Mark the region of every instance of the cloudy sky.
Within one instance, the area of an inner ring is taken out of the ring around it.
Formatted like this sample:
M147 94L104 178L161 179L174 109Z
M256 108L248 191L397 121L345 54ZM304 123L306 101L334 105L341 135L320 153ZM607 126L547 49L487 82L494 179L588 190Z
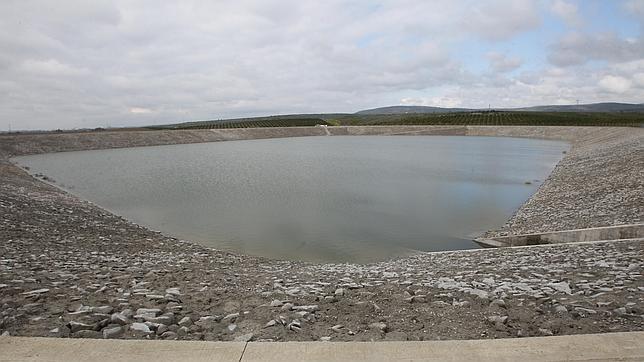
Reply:
M54 1L4 0L0 2L0 130L70 128L156 124L181 121L292 113L351 112L367 108L396 104L477 107L503 107L551 104L589 103L603 101L644 102L644 0L576 0L441 1L419 0L350 1L338 0L137 1L59 0Z

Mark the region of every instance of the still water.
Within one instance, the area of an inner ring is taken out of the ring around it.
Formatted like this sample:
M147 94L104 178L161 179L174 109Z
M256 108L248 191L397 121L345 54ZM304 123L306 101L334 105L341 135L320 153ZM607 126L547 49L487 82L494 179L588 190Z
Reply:
M477 248L469 238L486 230L500 227L535 190L561 158L568 145L554 141L493 137L427 136L333 136L257 140L74 152L18 157L17 162L54 179L59 186L137 223L168 234L216 248L275 258L324 262L370 262L417 252Z

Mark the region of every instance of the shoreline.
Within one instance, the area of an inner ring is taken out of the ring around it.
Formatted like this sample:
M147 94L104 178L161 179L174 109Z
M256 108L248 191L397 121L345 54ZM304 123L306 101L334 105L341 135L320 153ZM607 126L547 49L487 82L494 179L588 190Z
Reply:
M327 134L317 127L292 129L253 129L205 131L147 131L60 135L0 136L0 209L4 215L1 221L0 302L3 306L0 329L13 335L112 338L235 340L403 340L489 338L644 330L644 282L641 275L644 241L630 241L416 254L405 258L370 264L319 264L272 260L214 250L155 233L37 180L7 161L11 156L58 151ZM643 149L644 130L631 128L483 126L462 127L386 126L378 127L327 127L332 135L391 134L431 134L530 137L569 141L572 147L539 188L501 229L487 234L519 233L552 227L572 229L580 225L598 226L641 221L644 185L637 177L644 168L637 153ZM588 216L579 212L589 208Z

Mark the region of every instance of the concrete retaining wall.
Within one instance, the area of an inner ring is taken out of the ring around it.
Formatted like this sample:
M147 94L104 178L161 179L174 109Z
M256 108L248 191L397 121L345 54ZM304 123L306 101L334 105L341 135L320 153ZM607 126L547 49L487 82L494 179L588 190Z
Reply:
M517 235L489 238L479 238L474 241L485 247L497 247L518 246L575 242L596 241L644 238L644 224L633 224L631 225L626 225L569 230L553 232L529 234Z

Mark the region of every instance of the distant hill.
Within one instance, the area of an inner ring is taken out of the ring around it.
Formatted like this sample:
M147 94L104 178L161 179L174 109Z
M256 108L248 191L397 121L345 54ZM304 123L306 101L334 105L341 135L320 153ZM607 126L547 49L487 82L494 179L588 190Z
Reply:
M584 104L576 105L550 105L518 108L510 109L517 111L553 112L644 112L644 104L615 103L611 102L605 103Z
M464 112L471 111L474 109L460 108L448 108L425 106L390 106L386 107L381 107L372 109L362 110L355 113L361 115L373 115L396 114L419 113L441 113Z
M605 103L583 104L577 105L549 105L528 107L495 109L498 110L511 111L544 112L640 112L644 112L644 104L614 103ZM414 113L418 114L431 113L449 113L460 112L483 111L488 110L487 108L483 109L461 108L448 108L425 106L389 106L359 111L354 114L361 115L376 115L407 114Z

